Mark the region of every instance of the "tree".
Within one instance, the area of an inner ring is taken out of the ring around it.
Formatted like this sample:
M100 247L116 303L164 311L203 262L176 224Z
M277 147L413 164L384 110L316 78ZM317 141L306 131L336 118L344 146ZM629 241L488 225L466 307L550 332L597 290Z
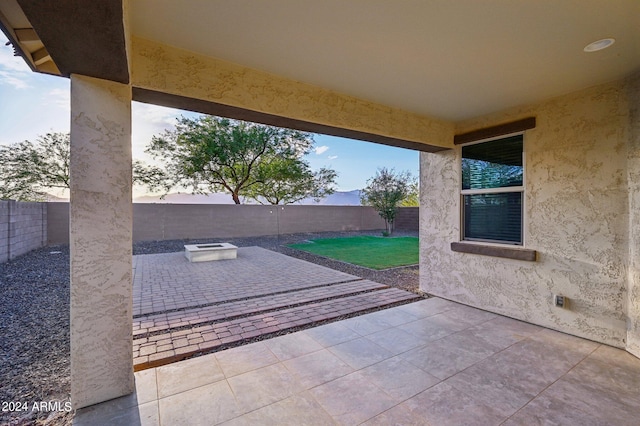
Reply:
M38 138L35 144L29 141L25 141L12 145L0 147L0 198L13 199L20 201L42 201L47 199L47 190L69 188L69 155L70 138L68 133L49 133Z
M386 235L391 235L398 205L407 197L414 180L409 172L403 172L396 174L394 169L379 168L375 176L367 181L367 187L362 190L361 197L362 204L372 206L385 221L386 231Z
M323 171L313 174L302 157L311 151L313 144L312 134L299 131L216 117L204 116L196 119L179 118L175 130L165 132L161 137L154 136L146 152L155 158L164 160L166 166L165 171L146 169L140 165L138 172L145 176L148 189L162 188L167 192L173 187L189 188L195 193L208 193L222 190L230 193L235 203L240 205L240 195L272 203L289 202L299 199L301 194L319 195L328 194L335 175Z
M419 207L419 186L417 180L410 183L407 196L401 201L400 206L403 207Z
M314 198L316 201L335 192L333 187L337 174L333 169L322 168L316 172L311 171L307 162L297 158L280 158L276 157L262 163L256 171L256 184L249 187L242 194L262 204L268 203L273 205L294 203L306 198Z
M13 199L19 201L46 201L51 190L70 189L70 134L57 132L38 137L35 143L27 141L0 147L0 199ZM152 182L157 185L161 182L160 177L164 175L162 170L156 167L145 167L139 162L134 162L133 169L133 183L138 184L148 185Z

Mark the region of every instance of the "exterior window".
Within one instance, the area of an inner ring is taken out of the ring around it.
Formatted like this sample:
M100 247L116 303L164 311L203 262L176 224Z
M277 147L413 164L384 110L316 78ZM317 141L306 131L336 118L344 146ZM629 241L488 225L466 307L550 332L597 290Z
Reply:
M522 245L524 176L523 157L523 134L514 136L462 146L462 239L468 241L480 241Z

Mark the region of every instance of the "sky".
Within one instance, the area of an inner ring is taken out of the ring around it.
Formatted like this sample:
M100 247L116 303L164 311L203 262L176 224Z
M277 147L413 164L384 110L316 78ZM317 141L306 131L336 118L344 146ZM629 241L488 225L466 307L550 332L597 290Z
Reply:
M68 132L70 119L70 79L32 72L22 58L14 57L12 46L4 46L8 39L0 32L0 144L8 145L26 140L34 142L39 136L52 132ZM415 151L325 135L314 135L315 150L305 157L313 170L328 166L338 172L337 189L342 192L365 188L367 179L373 177L379 167L393 168L397 171L409 171L417 178L419 166L419 153ZM194 118L199 114L148 104L132 102L132 158L150 162L150 157L143 152L153 136L173 128L177 117L184 116ZM134 196L144 195L144 190L134 187Z

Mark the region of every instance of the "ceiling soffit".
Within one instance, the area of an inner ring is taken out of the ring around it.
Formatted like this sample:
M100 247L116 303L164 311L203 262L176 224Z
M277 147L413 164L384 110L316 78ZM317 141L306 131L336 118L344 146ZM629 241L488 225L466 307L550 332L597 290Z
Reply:
M124 83L129 83L129 76L125 43L122 0L100 0L88 1L66 0L47 1L33 0L18 0L19 4L62 75L68 77L73 73Z
M640 0L523 1L467 0L431 0L404 2L384 0L351 1L337 0L280 0L276 2L211 0L207 1L137 0L132 3L131 26L133 35L374 102L450 121L460 121L516 106L540 101L627 76L640 69ZM592 53L582 52L587 44L606 37L615 37L616 43L606 50Z

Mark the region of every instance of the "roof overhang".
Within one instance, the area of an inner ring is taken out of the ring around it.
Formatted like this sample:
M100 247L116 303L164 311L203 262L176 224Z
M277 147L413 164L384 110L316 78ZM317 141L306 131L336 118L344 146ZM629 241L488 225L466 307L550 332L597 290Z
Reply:
M636 0L561 2L498 2L486 0L429 1L396 3L382 0L364 2L283 0L278 2L212 0L205 2L194 0L5 0L0 3L0 25L20 56L36 71L69 77L75 73L132 85L135 100L249 120L430 151L451 147L454 124L515 106L529 104L625 77L640 71L640 3ZM147 68L147 57L134 47L136 40L172 57L165 63L181 58L170 67L156 57L157 73ZM616 38L615 44L602 52L586 53L583 48L596 39ZM196 68L206 62L207 68Z
M117 0L104 0L86 1L64 0L49 1L35 0L5 0L0 7L0 21L3 30L15 48L33 70L46 73L68 77L73 73L123 83L129 83L129 77L123 15L123 3Z

